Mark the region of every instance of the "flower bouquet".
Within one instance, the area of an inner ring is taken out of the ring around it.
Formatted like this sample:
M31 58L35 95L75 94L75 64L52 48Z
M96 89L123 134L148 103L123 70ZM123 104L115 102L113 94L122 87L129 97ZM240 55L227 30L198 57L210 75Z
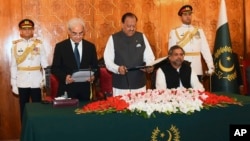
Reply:
M206 108L218 106L225 106L229 104L241 104L234 99L226 96L220 96L209 92L192 89L179 88L177 89L161 89L163 90L156 89L152 90L150 89L144 92L130 93L123 95L111 97L107 97L107 99L103 100L95 101L83 106L82 108L75 110L77 114L90 113L97 113L102 114L118 112L119 113L127 112L135 113L141 115L145 117L149 117L154 116L154 112L163 113L169 115L175 113L179 113L190 114L196 111L200 111L201 109Z

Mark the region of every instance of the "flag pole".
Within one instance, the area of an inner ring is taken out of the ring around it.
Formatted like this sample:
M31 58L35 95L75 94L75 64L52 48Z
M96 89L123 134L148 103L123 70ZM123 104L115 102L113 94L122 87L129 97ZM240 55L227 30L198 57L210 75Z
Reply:
M211 79L212 83L212 87L211 87L213 92L222 92L239 93L238 80L238 78L236 70L235 59L233 55L232 45L231 43L229 27L227 18L227 14L226 9L225 0L221 0L219 14L217 26L216 36L215 39L214 50L213 57L214 55L215 72Z

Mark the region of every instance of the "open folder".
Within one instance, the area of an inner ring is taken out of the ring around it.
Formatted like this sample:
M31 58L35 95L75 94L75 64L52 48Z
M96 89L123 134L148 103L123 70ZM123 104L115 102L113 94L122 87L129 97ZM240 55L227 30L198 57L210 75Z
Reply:
M72 79L74 79L74 82L85 82L90 79L90 77L94 75L94 71L88 70L80 70L78 71L73 73L72 75Z
M127 68L127 71L130 71L142 69L149 67L151 66L137 66L135 67Z
M166 59L167 59L167 57L163 57L161 58L160 58L154 61L146 66L137 66L129 68L127 68L127 71L131 71L136 70L143 69L157 65L159 63L160 63Z

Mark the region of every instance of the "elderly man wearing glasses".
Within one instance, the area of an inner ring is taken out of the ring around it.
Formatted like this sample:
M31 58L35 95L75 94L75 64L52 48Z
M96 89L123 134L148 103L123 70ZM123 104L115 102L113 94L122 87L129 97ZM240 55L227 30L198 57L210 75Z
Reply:
M82 101L87 101L92 99L91 90L91 84L97 76L98 72L99 71L95 71L94 75L90 75L89 79L85 81L76 81L72 76L73 73L83 69L86 70L91 69L98 70L97 52L94 44L84 39L83 38L85 34L86 30L84 21L79 18L74 18L68 21L68 31L69 39L66 39L56 44L53 59L51 70L52 74L53 74L57 77L59 81L59 85L57 95L60 96L67 92L68 97L78 99Z

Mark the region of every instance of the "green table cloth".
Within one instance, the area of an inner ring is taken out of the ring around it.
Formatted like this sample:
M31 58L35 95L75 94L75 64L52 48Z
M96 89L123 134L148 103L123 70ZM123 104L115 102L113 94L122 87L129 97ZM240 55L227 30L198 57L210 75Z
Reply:
M118 113L114 113L102 115L94 114L77 114L73 111L78 107L58 108L53 108L51 104L31 103L26 104L22 125L21 137L21 141L98 141L102 140L107 141L165 141L167 140L172 141L229 141L229 130L230 124L250 124L250 97L233 94L227 94L236 98L243 103L243 106L233 105L226 107L219 107L200 110L190 115L182 114L171 114L173 115L156 114L156 118L146 118L134 114ZM79 107L81 107L86 103L81 103Z

